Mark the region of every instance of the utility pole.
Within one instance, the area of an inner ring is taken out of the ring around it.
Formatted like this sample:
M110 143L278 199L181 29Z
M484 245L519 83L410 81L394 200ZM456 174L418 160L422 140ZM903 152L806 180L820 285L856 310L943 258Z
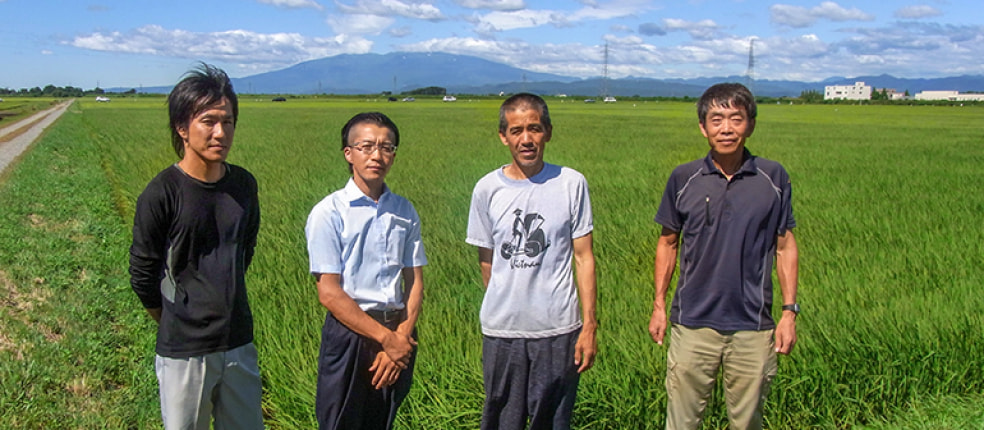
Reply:
M748 64L746 72L746 86L751 90L753 85L754 79L754 38L752 38L749 43Z
M604 52L603 79L602 80L602 97L609 97L608 78L609 52L608 42L605 43Z

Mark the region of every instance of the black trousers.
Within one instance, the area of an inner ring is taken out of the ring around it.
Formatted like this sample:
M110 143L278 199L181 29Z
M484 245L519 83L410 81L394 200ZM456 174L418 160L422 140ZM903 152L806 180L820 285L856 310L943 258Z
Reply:
M373 340L360 336L339 322L329 312L323 327L319 357L316 402L316 415L320 430L392 430L398 408L409 392L411 385L416 352L414 348L408 368L402 371L396 383L377 391L371 384L372 376L368 370L376 356L382 349L381 345ZM389 328L394 330L399 322L393 322Z

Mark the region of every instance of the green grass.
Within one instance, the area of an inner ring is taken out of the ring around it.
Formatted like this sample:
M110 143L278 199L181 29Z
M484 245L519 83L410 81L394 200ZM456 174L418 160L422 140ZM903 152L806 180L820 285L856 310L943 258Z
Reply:
M111 204L112 191L99 162L99 154L84 126L82 111L76 107L67 111L57 125L45 133L44 141L25 156L0 189L0 321L0 428L22 429L45 428L146 428L159 416L153 372L151 325L139 306L134 306L126 277L127 230Z
M769 428L966 428L961 423L980 423L984 374L981 364L984 299L976 288L984 275L984 234L979 227L984 201L971 176L981 164L979 108L763 105L749 148L758 155L782 162L792 175L801 259L799 342L792 356L784 357L765 413ZM478 178L510 160L496 134L498 99L394 103L356 99L292 99L285 104L243 98L231 162L247 167L259 180L263 218L256 256L248 277L264 383L264 407L270 428L312 429L318 341L323 315L307 265L303 226L312 205L344 184L349 175L340 149L340 127L356 112L380 109L400 125L402 146L387 181L393 190L409 198L420 212L430 265L425 268L426 298L420 325L420 354L412 392L401 410L399 428L477 428L483 401L478 316L482 293L474 248L463 243L471 190ZM164 99L140 99L117 104L77 103L0 185L0 304L0 428L37 428L55 422L66 428L140 428L160 425L152 363L154 328L129 289L126 268L134 201L148 181L176 158L170 149ZM586 175L592 192L599 288L600 353L596 367L583 376L575 416L576 428L663 428L665 351L650 340L646 330L652 302L652 264L658 227L652 221L667 177L674 166L706 154L692 103L634 101L612 105L566 103L549 99L555 130L546 161L574 167ZM705 428L726 428L727 422L719 393L708 409Z
M18 121L54 105L61 100L48 97L39 98L31 97L3 97L4 102L0 102L0 128L8 127Z

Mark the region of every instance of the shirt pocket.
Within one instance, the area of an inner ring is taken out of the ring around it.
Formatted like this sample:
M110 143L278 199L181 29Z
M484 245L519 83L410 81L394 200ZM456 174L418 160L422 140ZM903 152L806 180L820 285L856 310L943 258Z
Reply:
M386 258L387 264L391 265L402 266L405 252L407 246L406 242L413 223L408 219L397 216L392 216L386 223L387 228L386 237Z

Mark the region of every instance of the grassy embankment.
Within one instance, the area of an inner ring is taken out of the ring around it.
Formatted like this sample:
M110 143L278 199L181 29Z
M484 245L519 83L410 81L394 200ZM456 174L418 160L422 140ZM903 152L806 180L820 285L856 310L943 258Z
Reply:
M3 99L4 101L0 103L0 128L6 127L37 112L41 111L50 107L60 101L60 99L53 99L48 97L42 98L23 98L21 97L13 98L8 97Z
M973 174L982 161L976 108L762 105L759 124L749 146L757 155L782 161L793 177L801 261L799 343L793 356L783 358L766 413L769 428L844 428L865 424L875 428L966 428L980 425L984 377L980 361L984 303L976 288L984 273L981 223L984 195L973 191ZM133 202L148 180L172 161L162 100L118 105L77 104L0 186L4 230L0 238L0 285L6 301L0 311L0 427L33 428L58 421L69 428L142 428L157 423L156 386L152 371L152 326L129 291L125 269ZM427 297L420 329L420 358L413 391L402 411L401 428L476 428L481 408L480 338L477 317L481 297L474 249L463 243L470 189L480 176L509 160L495 136L497 101L466 103L371 103L331 99L274 104L243 101L232 162L248 167L260 181L263 217L259 247L249 278L265 383L265 409L273 428L311 428L318 334L322 316L306 266L303 227L309 207L347 180L346 166L338 151L338 129L357 111L383 110L400 125L403 143L389 182L393 190L412 199L422 217L430 264L425 270ZM546 160L578 168L589 179L595 216L601 326L599 363L583 377L576 414L577 428L661 428L665 350L649 341L645 329L651 307L652 257L657 229L652 220L664 182L673 166L705 154L691 104L665 102L590 106L550 101L556 130ZM719 396L709 407L706 428L723 428L727 422Z

